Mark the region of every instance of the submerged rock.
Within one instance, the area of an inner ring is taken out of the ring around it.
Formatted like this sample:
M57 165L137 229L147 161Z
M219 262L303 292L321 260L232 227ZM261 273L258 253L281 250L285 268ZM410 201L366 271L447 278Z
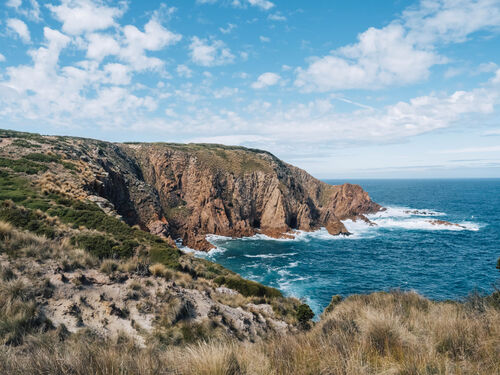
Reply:
M427 221L433 225L440 226L448 226L455 227L459 228L466 229L466 227L462 225L455 223L450 222L442 220L437 220L429 220Z

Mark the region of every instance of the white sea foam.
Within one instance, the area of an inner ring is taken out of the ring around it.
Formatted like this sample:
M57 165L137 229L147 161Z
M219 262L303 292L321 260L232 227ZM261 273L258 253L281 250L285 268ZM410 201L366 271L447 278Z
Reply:
M355 221L349 220L343 221L346 228L352 233L360 235L365 235L370 232L374 233L380 228L396 229L396 228L412 230L432 230L437 231L441 230L448 231L462 231L466 230L473 231L478 231L481 226L477 223L467 221L457 222L458 225L449 225L437 222L433 217L443 216L447 214L431 209L416 209L408 207L387 207L386 210L374 214L366 215L375 226L360 220Z
M244 254L245 257L252 258L286 258L292 256L297 255L297 253L287 253L283 254L258 254L256 255Z
M180 250L186 253L191 253L196 256L205 258L216 254L225 252L227 249L221 246L218 246L214 243L219 239L231 239L228 237L219 236L213 235L207 235L206 240L216 247L208 251L208 252L196 250L183 245L181 240L176 240L176 244Z
M437 211L433 209L417 209L408 207L400 206L387 206L385 211L380 211L376 213L366 215L370 220L378 218L390 217L395 218L403 218L415 216L425 217L444 216L445 213Z
M478 231L480 227L477 223L469 222L464 222L456 223L459 225L450 225L441 223L437 223L432 220L420 218L416 218L403 220L398 220L390 218L374 220L378 227L385 228L399 228L413 230L434 230L457 231L462 231L466 230L473 231Z
M274 238L259 233L249 237L244 237L239 240L258 240L292 242L294 241L303 242L308 242L312 240L354 240L364 238L368 238L376 236L379 228L394 229L446 231L478 231L482 225L469 221L457 222L460 226L435 223L432 218L446 215L445 213L432 209L417 209L409 207L399 206L388 206L385 211L366 215L369 220L376 225L372 225L362 220L347 220L343 221L344 225L351 234L350 236L331 236L325 228L321 228L315 231L310 232L299 230L294 231L291 238ZM225 252L224 243L233 238L219 235L206 235L207 241L217 247L207 252L198 251L178 244L179 248L183 251L193 253L198 256L205 257L214 255ZM286 254L263 254L253 255L245 254L245 257L252 258L275 258L286 257L296 255L296 253L290 253Z

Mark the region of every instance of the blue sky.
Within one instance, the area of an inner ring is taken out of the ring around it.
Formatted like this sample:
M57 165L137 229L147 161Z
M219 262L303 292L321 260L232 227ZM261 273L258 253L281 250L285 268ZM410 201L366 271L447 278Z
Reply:
M204 142L234 144L265 149L321 178L426 177L500 177L500 0L443 0L399 1L362 0L340 1L203 0L141 1L61 0L6 0L0 7L0 127L49 134L74 135L116 141Z

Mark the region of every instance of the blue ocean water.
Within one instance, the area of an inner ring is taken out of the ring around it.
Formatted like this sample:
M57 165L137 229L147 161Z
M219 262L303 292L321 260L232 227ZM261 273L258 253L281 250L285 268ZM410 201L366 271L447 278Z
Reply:
M362 222L345 222L346 226L354 235L347 237L332 237L324 229L313 233L300 233L294 240L276 240L257 235L251 238L233 239L212 236L208 239L218 248L204 256L221 264L247 278L278 288L287 295L292 295L305 300L318 315L327 306L333 294L346 295L393 289L414 290L432 299L461 299L474 290L490 292L500 275L495 268L497 259L500 255L500 179L448 180L349 180L361 185L376 202L389 209L385 212L369 217L377 226L371 227ZM428 221L437 219L444 220L460 224L463 228L434 225ZM330 184L339 184L347 181L329 180Z

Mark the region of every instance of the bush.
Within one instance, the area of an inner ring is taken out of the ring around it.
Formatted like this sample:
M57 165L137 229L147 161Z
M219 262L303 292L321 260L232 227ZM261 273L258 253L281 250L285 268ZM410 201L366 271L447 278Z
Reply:
M21 229L28 230L38 235L43 235L52 239L55 237L56 233L52 226L47 225L43 220L43 217L31 210L16 206L11 202L6 201L0 205L0 219L9 223Z
M181 254L178 249L170 248L167 244L160 240L163 243L155 243L151 245L150 254L150 258L152 263L159 263L173 269L179 270L182 268L179 262L179 259Z
M33 161L24 158L18 159L14 159L0 158L0 167L9 168L16 172L30 174L36 174L41 171L41 172L45 172L49 169L47 165L37 163Z
M298 306L297 311L297 320L298 320L300 324L305 325L313 318L315 314L307 304L302 304Z
M46 154L40 153L32 153L27 155L23 158L33 161L46 163L53 162L59 162L61 158L59 155Z
M215 277L214 282L219 285L224 285L231 289L235 290L247 297L251 296L262 297L268 297L270 298L281 297L282 295L280 291L274 288L268 287L254 281L248 280L235 276L231 277L220 276L216 278Z
M41 146L37 144L32 143L23 139L15 139L12 143L14 146L26 148L41 148Z

